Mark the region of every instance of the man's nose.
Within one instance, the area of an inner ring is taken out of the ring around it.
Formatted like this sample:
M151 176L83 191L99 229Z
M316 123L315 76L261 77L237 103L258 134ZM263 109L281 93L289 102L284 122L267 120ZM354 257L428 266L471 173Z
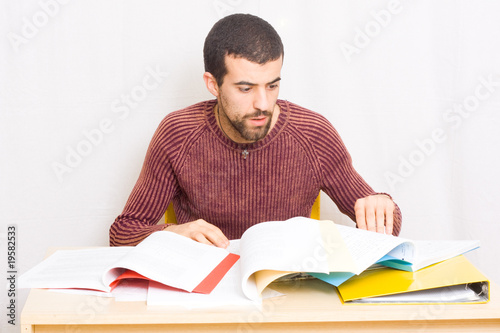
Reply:
M266 90L264 89L258 89L255 94L254 97L254 101L253 105L256 110L267 111L268 111L269 107L269 105Z

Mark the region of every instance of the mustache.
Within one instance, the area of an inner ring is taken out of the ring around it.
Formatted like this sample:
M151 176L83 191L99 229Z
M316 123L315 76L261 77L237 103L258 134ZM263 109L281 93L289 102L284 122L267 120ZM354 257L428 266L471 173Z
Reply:
M271 112L269 111L256 110L255 112L249 115L245 116L245 118L254 118L264 116L268 117L271 116Z

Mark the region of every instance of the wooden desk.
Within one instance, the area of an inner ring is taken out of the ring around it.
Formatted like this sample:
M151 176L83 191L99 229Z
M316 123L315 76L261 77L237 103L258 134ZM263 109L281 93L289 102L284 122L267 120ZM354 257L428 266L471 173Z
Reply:
M188 311L162 307L147 307L145 302L116 302L111 298L63 294L42 290L31 290L21 316L22 332L202 332L345 332L500 332L500 306L499 289L497 285L492 284L491 289L492 300L487 304L457 305L342 305L334 288L326 283L316 280L308 280L300 282L273 284L274 289L286 294L285 296L264 300L262 312L248 309L220 309Z

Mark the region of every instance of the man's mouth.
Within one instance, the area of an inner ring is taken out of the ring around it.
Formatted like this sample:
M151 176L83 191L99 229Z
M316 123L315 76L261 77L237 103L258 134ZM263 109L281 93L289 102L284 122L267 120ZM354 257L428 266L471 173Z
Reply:
M264 112L260 111L255 114L248 117L249 122L253 125L253 126L258 127L266 125L267 122L270 115L268 112Z
M266 116L262 116L258 117L255 117L249 118L250 123L254 126L257 127L263 126L267 123L268 117Z

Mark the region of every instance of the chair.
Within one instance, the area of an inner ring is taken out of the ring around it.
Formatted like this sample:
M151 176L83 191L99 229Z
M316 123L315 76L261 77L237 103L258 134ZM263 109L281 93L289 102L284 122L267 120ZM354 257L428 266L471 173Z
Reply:
M165 214L165 223L176 224L177 224L177 220L175 214L173 206L173 205L172 201L169 205ZM313 219L319 220L320 218L320 195L319 193L312 207L311 216L309 216Z

